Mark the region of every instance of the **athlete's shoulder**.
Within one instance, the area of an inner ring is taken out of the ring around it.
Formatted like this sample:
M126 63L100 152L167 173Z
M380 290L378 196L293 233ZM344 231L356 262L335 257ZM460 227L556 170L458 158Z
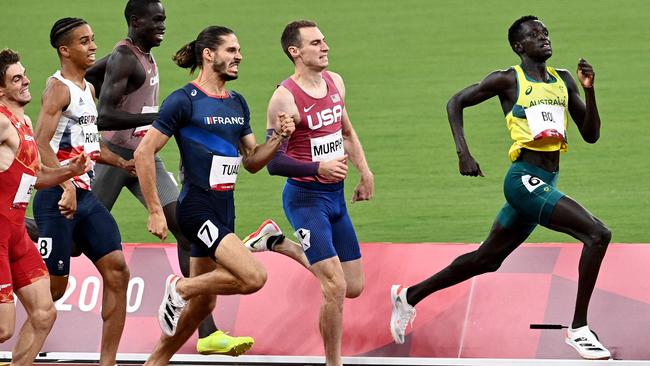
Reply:
M566 79L572 79L572 77L571 72L566 69L556 68L551 68L556 71L565 82L568 80Z
M571 72L566 69L554 69L560 77L568 89L569 91L573 92L577 91L578 87L576 82L571 73Z
M241 100L245 102L245 100L244 96L240 93L234 90L229 90L228 93L231 99L232 98L237 100Z
M332 79L336 81L336 80L343 81L343 79L341 75L340 74L330 70L326 70L328 71L324 71L324 73L328 74Z
M178 104L192 104L192 97L196 97L199 94L196 88L192 87L192 84L188 84L174 91L166 97L164 103L167 104L171 103Z
M117 45L113 50L109 56L106 62L106 68L117 68L121 71L126 71L133 70L135 66L139 63L137 57L129 47L125 45Z
M512 78L516 76L516 71L515 66L511 66L505 69L498 69L493 71L488 74L488 76L501 77Z
M7 127L8 128L11 123L10 119L3 113L0 113L0 131L4 131Z
M274 106L282 106L279 108L285 110L291 107L295 108L295 100L294 96L290 90L282 84L278 84L276 88L270 99L269 103L269 107Z
M45 89L43 93L43 102L54 99L57 100L66 100L70 98L70 90L68 85L62 80L56 77L52 76L47 79Z
M495 91L507 89L513 86L516 86L516 72L513 66L509 68L501 70L495 70L491 72L485 77L480 81L479 85L486 88L495 90Z

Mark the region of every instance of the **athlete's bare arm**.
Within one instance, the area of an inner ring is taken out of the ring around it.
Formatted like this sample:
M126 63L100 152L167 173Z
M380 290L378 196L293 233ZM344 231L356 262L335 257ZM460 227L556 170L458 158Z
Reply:
M166 239L167 231L167 225L163 210L158 195L156 187L156 172L155 168L154 155L163 148L170 138L155 128L151 128L147 133L138 146L134 154L135 162L135 166L138 173L138 178L141 189L146 205L149 212L148 227L148 231L162 240Z
M98 130L120 130L143 126L151 124L157 116L157 113L150 113L134 114L122 111L117 108L123 96L135 90L145 82L146 76L136 56L126 46L115 48L106 64L106 69L100 97L98 105Z
M272 129L277 132L281 132L277 118L278 114L285 111L287 115L293 119L296 125L301 122L299 112L292 94L285 88L281 86L276 89L271 99L267 111L267 129ZM340 180L345 179L348 170L345 157L318 163L317 174L323 177L332 180ZM286 159L291 159L296 164L301 164L301 162L285 156Z
M68 87L60 81L54 78L50 78L47 83L42 99L37 125L35 132L35 137L43 165L52 168L59 168L60 166L58 159L50 146L50 142L55 132L62 113L68 106L70 102L70 93ZM65 181L60 185L64 190L59 205L61 213L68 218L72 218L76 210L76 190L73 184L69 181Z
M98 163L109 165L126 170L131 176L136 176L135 163L134 159L128 160L124 159L120 156L111 151L104 143L100 141L100 155L97 159Z
M342 117L342 134L344 141L344 146L346 154L356 168L360 175L360 181L353 192L352 203L364 200L369 200L373 197L374 191L374 176L368 165L362 145L351 123L347 112L347 108L344 107ZM334 72L328 71L341 95L341 99L345 100L345 86L342 77Z
M452 96L447 105L448 118L452 132L459 160L459 170L462 175L469 176L484 176L477 161L472 157L464 135L463 126L463 109L483 102L495 96L499 96L502 108L505 114L511 109L516 100L516 78L514 74L514 70L506 70L504 71L495 71L491 73L478 83L470 86L460 91L456 95Z
M100 143L100 155L97 159L98 163L109 165L126 170L128 171L130 175L135 176L135 163L133 159L127 161L120 156L111 151L101 140ZM89 84L93 98L94 100L96 97L96 89L93 84Z
M12 128L10 120L4 115L0 113L0 171L4 171L8 169L13 162L15 155L15 151L17 143L11 143L10 139L12 135Z
M92 161L87 154L83 153L72 158L65 167L57 168L52 168L42 165L41 166L37 174L37 179L34 186L36 189L49 188L58 185L64 181L83 174L92 168Z
M241 138L239 145L239 149L242 154L243 158L242 162L246 170L252 173L256 173L269 163L284 140L290 137L295 130L295 125L293 119L283 112L279 112L275 117L276 121L274 124L278 133L274 133L264 144L257 144L254 134L249 134Z
M281 86L276 89L269 102L267 113L267 129L272 129L280 133L280 129L278 117L279 113L284 113L293 120L296 125L300 123L300 116L292 94L284 87Z
M584 91L586 104L580 97L577 85L570 72L566 70L557 70L567 86L569 99L568 104L569 113L576 124L584 140L589 143L594 143L599 139L601 123L597 107L594 88L595 74L591 65L585 59L580 59L578 65L577 74Z

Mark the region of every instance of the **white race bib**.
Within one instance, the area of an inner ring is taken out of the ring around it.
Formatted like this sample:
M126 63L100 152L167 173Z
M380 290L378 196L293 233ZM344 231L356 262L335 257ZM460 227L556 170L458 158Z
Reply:
M26 208L29 202L32 193L34 189L34 185L37 179L36 176L29 175L23 172L20 183L13 202L12 207L22 209Z
M83 139L84 152L90 156L98 155L100 150L100 143L99 145L100 137L99 132L96 124L87 124L81 126L84 140Z
M135 128L132 134L132 136L137 137L144 137L148 131L151 127L151 125L145 125L147 126L143 126Z
M540 104L535 106L525 109L526 116L531 133L534 139L538 139L550 137L555 137L566 141L565 126L565 107Z
M135 128L132 134L135 137L144 137L149 129L151 128L151 125L145 125L147 126L143 126ZM158 106L143 106L141 112L142 113L156 113L160 110Z
M312 161L315 162L330 161L344 156L344 148L342 134L340 130L337 132L321 137L311 139L311 151Z
M228 157L213 155L211 168L210 170L209 183L212 190L225 191L233 190L235 185L239 170L242 160L242 156L234 157Z

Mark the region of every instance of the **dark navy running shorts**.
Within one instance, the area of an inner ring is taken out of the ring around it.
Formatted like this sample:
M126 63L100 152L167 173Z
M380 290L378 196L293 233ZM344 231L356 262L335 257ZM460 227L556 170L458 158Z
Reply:
M288 178L283 191L283 207L288 220L295 230L295 234L301 245L310 263L314 264L322 260L337 256L341 262L352 261L360 258L361 254L358 240L347 210L345 200L343 182L332 184L326 184L315 182L299 182Z
M235 211L233 191L216 191L206 190L190 184L183 187L177 206L176 213L177 221L182 233L191 243L190 256L195 257L210 257L215 259L215 252L218 245L225 236L234 232L235 218Z
M38 248L51 274L57 276L67 276L70 271L70 259L74 242L93 263L115 250L122 250L120 233L116 222L109 212L90 191L78 188L76 189L77 209L73 219L67 219L60 212L58 204L63 192L62 188L57 186L52 188L38 190L34 198L34 206L33 211L39 234Z

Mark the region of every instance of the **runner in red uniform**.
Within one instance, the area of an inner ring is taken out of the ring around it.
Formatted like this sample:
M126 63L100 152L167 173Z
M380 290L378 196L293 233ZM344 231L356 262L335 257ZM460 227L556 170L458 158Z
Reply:
M39 252L27 234L24 223L26 210L31 194L34 189L58 184L74 176L82 174L90 167L88 157L83 154L71 160L70 164L63 168L55 169L40 166L38 151L31 128L31 121L24 113L24 106L32 100L29 88L30 82L25 73L25 68L21 65L19 55L8 49L0 51L0 182L0 228L0 310L0 343L10 339L14 332L15 317L14 292L26 309L27 318L20 332L20 336L12 351L12 365L31 365L49 332L56 317L56 312L50 293L49 275Z

